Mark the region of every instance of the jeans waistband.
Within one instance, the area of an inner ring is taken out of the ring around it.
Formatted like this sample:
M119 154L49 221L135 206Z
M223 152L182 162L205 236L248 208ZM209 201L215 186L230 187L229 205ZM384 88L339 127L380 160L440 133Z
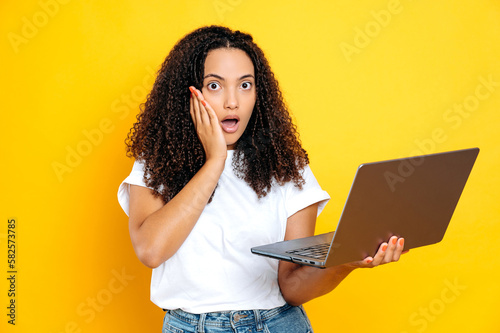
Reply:
M283 306L267 310L258 309L254 310L241 310L217 312L213 312L197 314L186 312L180 309L167 310L168 313L176 318L192 325L198 326L198 332L204 332L203 327L207 326L216 327L236 327L255 323L258 329L263 329L263 321L267 320L293 307L287 304L286 304Z

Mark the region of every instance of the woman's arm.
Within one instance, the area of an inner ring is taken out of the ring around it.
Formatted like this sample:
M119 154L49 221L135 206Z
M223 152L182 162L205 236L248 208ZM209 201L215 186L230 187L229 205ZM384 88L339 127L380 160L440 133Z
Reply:
M280 261L278 276L279 283L281 291L286 301L292 305L300 305L310 300L328 293L338 286L343 279L349 275L354 269L364 267L374 267L386 263L399 260L404 244L404 240L393 236L388 243L382 243L374 258L368 257L361 261L322 269L295 264L290 262ZM314 204L294 214L288 219L285 240L288 240L305 237L312 236L314 232L318 204Z
M206 162L202 167L180 192L165 205L160 197L155 197L150 189L144 187L132 185L130 187L129 216L129 231L134 249L140 261L150 268L155 268L168 259L176 252L185 240L195 225L213 192L223 171L227 152L227 146L215 112L207 103L202 104L203 98L200 92L194 89L190 104L191 116L195 125L196 130L205 150L206 156Z
M207 162L181 191L165 205L160 197L155 197L150 189L134 185L130 185L129 222L129 230L134 249L140 261L150 268L155 268L168 259L177 251L194 227L214 190L224 166L224 161L220 163Z

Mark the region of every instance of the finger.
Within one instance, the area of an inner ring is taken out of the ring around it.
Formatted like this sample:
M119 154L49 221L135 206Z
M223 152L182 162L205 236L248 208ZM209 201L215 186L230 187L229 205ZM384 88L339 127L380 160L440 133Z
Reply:
M400 238L397 240L397 244L393 257L393 261L398 261L400 258L401 254L408 252L409 251L404 252L404 238Z
M208 103L204 100L200 100L200 112L203 123L207 125L211 125L211 119L210 114L208 108Z
M201 118L200 120L199 113L199 106L197 102L196 91L196 89L192 86L189 87L189 88L191 92L191 99L193 120L195 124L196 125L200 124Z
M389 239L388 244L388 246L385 252L385 256L383 260L384 263L388 263L394 261L394 258L396 250L398 238L397 236L393 236ZM399 253L397 256L398 256L399 259Z
M202 118L202 121L208 123L213 127L221 128L220 127L219 121L217 115L214 110L210 105L205 99L201 91L195 89L196 96L201 104L202 105L199 105Z
M365 258L362 262L363 266L368 267L374 267L372 263L374 260L374 258L372 257L369 257Z
M210 123L213 127L220 128L219 120L218 119L217 115L214 110L206 100L202 100L201 102L205 109L209 118Z
M208 112L206 108L207 102L205 101L203 96L201 92L195 88L193 90L196 97L195 102L197 105L201 122L203 124L209 125L210 123L210 117Z
M373 258L373 262L371 263L373 266L377 266L384 262L383 261L385 257L388 246L388 244L384 242L384 243L381 244L377 252Z
M191 91L190 101L190 114L194 124L196 129L196 121L194 109L194 99L193 94ZM191 86L190 89L191 90Z
M368 268L372 268L378 266L378 264L379 263L375 262L375 257L368 256L364 260L357 262L359 263L359 267Z
M358 261L352 262L345 264L347 266L351 268L370 268L375 267L372 265L373 259L373 257L366 257L365 259Z

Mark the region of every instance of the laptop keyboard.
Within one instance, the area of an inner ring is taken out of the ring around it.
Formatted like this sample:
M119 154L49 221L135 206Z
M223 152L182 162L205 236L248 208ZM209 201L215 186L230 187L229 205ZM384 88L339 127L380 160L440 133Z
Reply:
M300 255L309 257L317 259L325 259L329 249L330 245L330 243L321 243L323 244L319 244L312 246L306 247L288 251L285 252L296 255Z

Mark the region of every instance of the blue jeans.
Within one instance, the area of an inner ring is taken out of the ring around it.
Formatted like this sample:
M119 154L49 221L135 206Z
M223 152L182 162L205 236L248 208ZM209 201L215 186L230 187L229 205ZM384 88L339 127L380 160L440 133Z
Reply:
M287 304L278 308L267 310L249 310L207 313L201 314L194 314L185 312L179 309L173 310L168 310L165 314L162 333L182 333L186 332L195 333L267 333L309 333L313 332L310 322L302 306L296 307Z

